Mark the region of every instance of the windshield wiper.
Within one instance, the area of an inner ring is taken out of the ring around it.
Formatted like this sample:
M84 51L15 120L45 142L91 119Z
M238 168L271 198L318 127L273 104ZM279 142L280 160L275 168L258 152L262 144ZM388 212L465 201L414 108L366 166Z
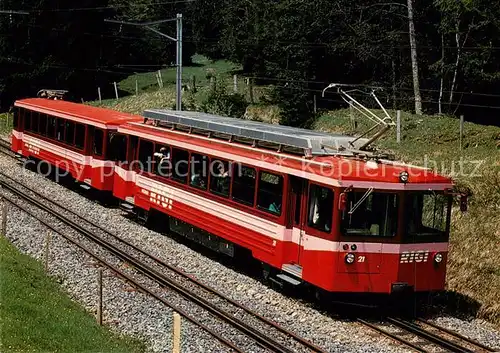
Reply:
M350 215L352 215L359 207L370 195L373 192L374 188L372 187L373 188L369 188L365 193L352 208L348 213Z

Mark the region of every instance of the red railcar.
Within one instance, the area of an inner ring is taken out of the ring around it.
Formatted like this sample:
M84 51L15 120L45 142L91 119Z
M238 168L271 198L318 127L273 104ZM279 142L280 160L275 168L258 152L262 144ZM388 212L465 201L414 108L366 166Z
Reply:
M295 285L306 283L328 292L371 293L391 293L405 289L420 292L444 289L451 206L452 180L422 168L398 163L377 155L355 149L356 143L367 142L349 137L227 118L200 113L147 110L145 122L129 122L119 126L118 131L125 152L115 167L114 195L127 203L129 208L137 210L145 220L150 213L162 214L171 229L223 253L233 256L235 246L248 249L254 257L262 262L265 274Z
M47 162L72 176L77 181L101 191L112 191L113 185L114 163L115 155L121 152L115 148L122 144L115 135L118 126L128 121L141 121L142 117L120 113L116 111L58 100L35 98L16 101L14 111L14 126L12 134L12 147L13 151L25 157Z

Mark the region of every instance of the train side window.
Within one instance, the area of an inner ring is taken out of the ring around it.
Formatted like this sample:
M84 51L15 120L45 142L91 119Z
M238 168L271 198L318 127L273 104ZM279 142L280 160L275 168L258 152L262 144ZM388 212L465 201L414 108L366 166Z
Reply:
M74 145L75 129L75 123L72 121L66 121L65 138L65 142L69 145Z
M103 154L103 145L104 133L102 129L95 128L94 132L93 141L93 154L97 156L102 156Z
M137 136L129 135L128 140L129 141L127 151L127 161L129 164L127 169L131 170L137 167L133 163L136 159L137 150L139 142L139 138Z
M32 112L31 116L32 124L31 122L32 130L33 132L38 134L39 132L39 115L41 115L37 112Z
M170 158L171 154L170 147L160 144L155 144L155 150L153 164L154 162L154 173L162 177L169 178L171 177L171 165Z
M332 189L312 184L310 188L309 198L308 221L308 225L313 228L320 230L320 231L330 233L332 226L333 201L334 195Z
M260 172L259 181L257 204L258 208L273 214L277 215L281 215L281 211L283 192L283 176L265 172Z
M187 181L188 176L189 158L189 153L184 150L173 148L172 151L172 179L185 184Z
M207 190L208 174L208 157L198 154L191 154L190 177L190 185L203 190Z
M221 196L228 198L229 196L231 180L229 162L217 159L213 159L210 163L210 191L215 194Z
M65 129L65 120L60 118L58 118L56 124L56 139L59 141L64 141L65 133L64 135Z
M47 119L47 137L53 139L55 138L56 124L56 118L51 116L48 116Z
M143 171L151 172L151 163L153 154L154 146L153 142L142 139L141 138L139 145L139 152L138 157L139 165L139 169Z
M46 136L47 134L47 115L45 114L40 114L39 121L39 131L42 136Z
M256 172L254 168L252 168L240 165L235 165L233 177L232 199L240 203L251 206L254 206L255 201L256 177Z
M106 159L117 162L121 162L126 163L127 139L125 135L114 132L109 132L108 137L109 135L109 140L107 150L107 155Z
M24 113L24 130L29 131L31 131L31 112L25 110Z
M78 123L76 123L75 136L75 146L80 149L82 149L84 148L85 140L85 125Z

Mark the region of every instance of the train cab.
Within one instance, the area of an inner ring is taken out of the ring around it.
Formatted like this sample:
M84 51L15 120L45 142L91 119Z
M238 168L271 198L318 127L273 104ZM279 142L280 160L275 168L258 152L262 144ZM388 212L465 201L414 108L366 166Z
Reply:
M59 173L70 176L87 188L92 188L102 191L113 191L113 177L115 161L121 152L117 147L119 143L115 135L117 129L121 124L131 121L141 121L141 117L101 108L59 100L54 100L39 98L16 100L14 107L14 125L12 135L12 150L19 155L31 160L44 161L48 170L55 170Z

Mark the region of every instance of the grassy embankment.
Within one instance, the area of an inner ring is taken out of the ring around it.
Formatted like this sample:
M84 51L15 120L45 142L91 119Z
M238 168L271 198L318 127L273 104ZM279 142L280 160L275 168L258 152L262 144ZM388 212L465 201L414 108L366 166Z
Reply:
M152 107L170 109L175 108L175 86L176 72L174 68L162 70L164 89L159 89L156 77L156 72L135 74L119 82L119 90L132 94L119 100L113 99L103 100L101 105L97 102L89 102L89 104L108 107L140 115L144 110ZM187 66L183 68L183 84L189 85L189 90L183 93L183 106L192 109L200 109L202 103L208 95L210 90L210 76L216 77L216 84L225 88L228 93L232 93L234 89L233 75L241 70L240 66L225 60L211 61L202 55L195 55L192 59L194 66ZM261 118L265 115L266 120L275 122L279 121L278 110L276 106L265 106L260 103L262 97L266 94L268 87L256 86L254 90L254 103L247 109L247 117L252 118ZM246 80L243 76L238 75L238 93L244 95L249 101L250 95ZM192 76L196 76L196 93L192 91ZM139 95L135 97L136 81L139 89Z
M447 286L450 291L449 300L458 302L448 304L452 307L464 304L460 298L468 298L479 303L478 315L500 325L500 262L498 255L500 240L500 151L498 146L500 139L500 128L466 123L462 152L459 148L459 124L457 119L449 117L419 116L402 113L403 142L397 145L394 132L378 142L378 148L391 151L401 160L419 165L426 165L444 174L453 176L461 189L469 189L472 194L469 211L463 214L455 208L453 214L453 222L451 236L450 256L448 264ZM175 101L175 93L173 85L174 69L163 76L172 78L172 85L168 86L165 79L165 89L129 97L119 100L108 100L105 105L123 111L139 113L148 108L172 108ZM315 123L315 129L353 134L361 132L364 126L364 120L356 117L359 122L358 130L354 131L350 120L349 110L340 110L322 114ZM230 88L231 86L230 65L226 62L211 62L200 60L200 66L188 70L197 70L199 76L204 77L203 73L215 71ZM278 113L275 107L268 107L259 104L250 106L247 115L256 115L266 121L275 120ZM202 93L198 93L194 98L197 107L209 88L209 82L200 83ZM136 76L132 76L120 83L120 87L127 90L134 89ZM265 88L260 87L259 92L265 92Z
M12 114L5 113L1 113L3 114L0 114L0 135L4 135L5 136L9 135L12 130L13 119Z
M0 235L0 352L101 352L112 353L141 352L145 350L143 344L129 338L119 337L98 325L93 317L61 291L57 283L45 275L41 264L29 256L20 254L16 248L4 237Z

